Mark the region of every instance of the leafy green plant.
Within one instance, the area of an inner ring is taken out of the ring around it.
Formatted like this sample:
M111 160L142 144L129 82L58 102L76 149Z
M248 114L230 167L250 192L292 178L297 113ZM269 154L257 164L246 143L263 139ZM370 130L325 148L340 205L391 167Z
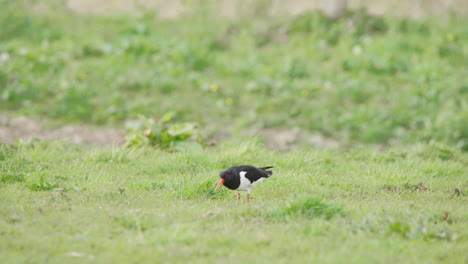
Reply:
M202 148L203 144L203 140L198 130L198 124L186 122L174 122L173 120L174 112L170 112L158 119L146 117L142 115L139 116L139 120L128 125L128 129L129 131L126 136L126 145L139 147L144 146L152 146L175 151L183 151L198 150Z
M29 186L29 189L32 191L46 191L53 190L59 188L59 185L56 183L52 183L48 181L45 180L43 176L41 176L38 181L37 183L34 183Z

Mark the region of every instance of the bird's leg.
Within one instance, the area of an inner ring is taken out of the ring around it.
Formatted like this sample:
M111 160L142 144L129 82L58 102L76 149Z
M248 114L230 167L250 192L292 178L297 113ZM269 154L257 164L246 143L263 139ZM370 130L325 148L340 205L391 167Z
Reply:
M250 192L247 192L247 197L246 195L247 199L246 197L247 204L249 204L250 198Z
M237 200L236 205L238 205L240 198L240 192L237 192Z

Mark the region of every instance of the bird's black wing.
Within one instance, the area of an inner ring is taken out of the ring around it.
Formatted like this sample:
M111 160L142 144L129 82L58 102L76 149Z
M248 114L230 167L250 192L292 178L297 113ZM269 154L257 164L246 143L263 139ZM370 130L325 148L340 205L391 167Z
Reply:
M262 178L267 178L272 175L272 172L266 170L272 168L271 166L269 167L258 168L248 165L242 165L240 166L236 166L236 170L238 174L243 171L245 171L246 172L245 177L252 183L256 182L257 181Z

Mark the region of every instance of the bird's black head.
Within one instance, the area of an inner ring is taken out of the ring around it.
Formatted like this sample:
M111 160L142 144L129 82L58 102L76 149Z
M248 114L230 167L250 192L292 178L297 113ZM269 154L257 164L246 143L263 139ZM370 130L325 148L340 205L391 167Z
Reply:
M226 170L221 172L220 172L219 176L221 177L219 178L226 180L224 181L231 179L234 175L234 173L230 170Z
M235 177L235 173L231 170L227 169L229 170L227 170L220 172L219 177L220 175L220 179L216 187L215 191L217 191L224 183L224 185L228 184L233 181Z

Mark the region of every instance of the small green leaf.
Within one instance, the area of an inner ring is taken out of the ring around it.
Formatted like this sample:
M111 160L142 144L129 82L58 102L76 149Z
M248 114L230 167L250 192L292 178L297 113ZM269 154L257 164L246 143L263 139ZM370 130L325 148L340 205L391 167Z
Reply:
M173 114L173 112L169 112L167 113L160 119L160 123L163 124L164 124L172 120Z

